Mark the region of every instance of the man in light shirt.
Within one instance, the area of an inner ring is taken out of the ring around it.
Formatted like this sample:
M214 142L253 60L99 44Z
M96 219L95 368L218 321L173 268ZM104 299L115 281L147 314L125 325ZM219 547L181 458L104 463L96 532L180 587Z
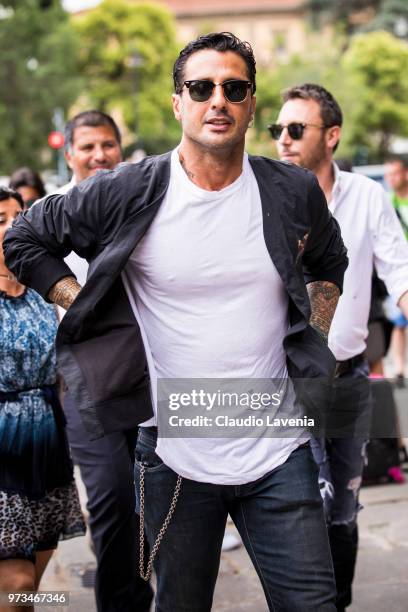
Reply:
M406 161L403 157L393 156L386 159L384 177L392 191L391 195L391 199L406 237L408 240L408 165ZM389 306L390 312L386 314L392 321L394 325L391 340L391 350L394 362L396 373L396 385L399 387L405 387L405 372L406 350L407 343L406 334L406 329L408 325L408 320L395 305L391 300Z
M183 130L180 144L174 151L97 175L62 196L51 196L14 224L4 241L8 267L53 301L69 308L58 333L57 346L68 387L74 393L87 429L96 437L126 425L141 423L136 449L135 477L137 502L152 552L147 565L141 563L140 574L148 579L154 562L157 578L157 611L210 612L219 565L221 548L228 512L234 520L260 578L270 611L334 612L335 588L326 527L314 463L305 428L280 430L281 436L250 428L249 435L228 436L227 428L214 429L212 435L172 435L166 421L178 415L178 392L164 399L157 393L166 380L175 389L184 383L191 389L181 400L207 396L201 387L215 381L216 395L228 385L248 391L277 379L289 389L288 378L330 378L335 364L325 341L341 289L347 258L337 222L332 218L314 175L300 168L245 154L245 135L256 108L255 60L250 46L229 33L213 33L191 42L182 50L174 66L173 111ZM62 259L72 249L90 259L90 273L82 289ZM253 410L237 406L232 416L254 415ZM210 420L209 408L195 404L196 413ZM298 406L289 391L285 407L294 412ZM30 265L33 252L37 255L39 273ZM278 402L269 413L285 416Z
M99 439L91 441L80 417L76 403L71 394L67 392L64 401L64 410L67 420L67 432L73 457L80 468L81 476L87 490L89 519L89 525L97 561L95 593L98 612L132 612L136 608L142 612L148 612L153 594L150 586L139 577L139 518L134 512L135 499L133 483L134 446L137 436L138 427L126 428ZM88 110L78 114L68 121L65 128L65 158L72 172L72 180L57 192L63 194L101 170L112 170L122 161L121 136L119 129L111 116L96 110ZM81 285L85 284L88 271L88 261L72 251L64 260Z
M387 195L379 184L361 175L340 171L332 159L341 137L342 111L333 96L320 85L305 84L286 90L283 95L284 102L276 123L268 127L272 136L276 140L280 159L306 168L314 172L325 195L330 211L339 223L349 257L349 266L344 277L344 289L332 322L329 335L329 346L337 360L332 411L339 414L355 409L355 420L369 423L370 409L369 388L367 379L368 369L364 353L366 347L367 327L371 295L371 279L374 264L380 278L385 282L389 292L399 304L404 313L408 313L408 247L398 220ZM320 479L329 526L329 533L338 593L337 610L344 610L351 602L351 589L357 552L358 535L357 528L357 513L360 509L358 498L363 468L366 438L347 436L329 439L314 447L315 456L321 467Z

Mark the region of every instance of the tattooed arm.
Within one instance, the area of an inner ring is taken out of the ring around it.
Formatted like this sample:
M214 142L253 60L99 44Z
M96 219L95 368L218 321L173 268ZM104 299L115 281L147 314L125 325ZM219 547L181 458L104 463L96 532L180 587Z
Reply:
M307 287L312 311L310 321L310 325L327 341L330 328L340 294L339 288L333 283L326 281L316 281L308 284Z
M67 276L58 281L50 290L47 297L53 302L67 311L82 288L73 276Z

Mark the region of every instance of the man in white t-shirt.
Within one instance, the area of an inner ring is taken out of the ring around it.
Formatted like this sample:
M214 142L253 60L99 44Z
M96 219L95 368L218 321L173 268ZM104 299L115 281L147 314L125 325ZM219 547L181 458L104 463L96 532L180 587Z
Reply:
M174 151L95 176L62 196L51 196L15 224L4 240L8 268L55 302L69 308L60 327L57 345L66 382L75 395L86 428L95 437L130 422L142 423L136 446L135 477L137 504L152 552L147 564L141 563L140 573L147 580L154 562L157 578L157 609L163 611L210 612L219 565L221 546L228 513L233 518L262 583L270 611L334 612L335 585L316 467L292 384L297 378L319 380L332 375L335 361L327 346L327 336L342 285L347 258L340 232L314 176L299 167L245 154L245 133L255 113L255 60L250 46L227 32L200 37L183 48L174 66L173 111L182 128L182 140ZM88 257L91 271L82 290L61 258L71 249ZM42 277L29 265L35 251Z
M304 84L286 90L283 95L284 102L276 124L269 126L272 137L276 139L280 159L302 166L314 172L326 197L329 209L339 224L349 257L349 265L344 278L344 290L335 313L329 335L329 346L337 360L336 375L330 409L338 421L326 440L314 445L314 454L320 466L320 481L325 503L338 594L336 603L338 612L351 604L351 589L358 547L357 514L361 507L358 502L370 419L370 403L368 379L368 367L365 355L368 319L371 299L371 279L374 265L379 277L384 281L390 294L400 306L404 313L408 314L408 247L396 215L386 193L378 183L362 175L341 171L332 159L341 137L342 113L338 103L328 91L316 84ZM347 419L349 428L344 428Z

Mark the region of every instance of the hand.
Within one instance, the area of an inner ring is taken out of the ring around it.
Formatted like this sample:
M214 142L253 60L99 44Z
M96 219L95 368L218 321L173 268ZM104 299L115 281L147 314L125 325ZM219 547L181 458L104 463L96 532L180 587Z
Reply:
M405 317L408 319L408 291L406 291L399 300L398 302L398 306L402 311Z

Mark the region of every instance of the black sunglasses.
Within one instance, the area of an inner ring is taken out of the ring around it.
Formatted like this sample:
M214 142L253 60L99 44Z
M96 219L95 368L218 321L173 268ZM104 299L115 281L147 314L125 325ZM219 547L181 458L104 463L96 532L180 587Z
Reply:
M322 125L324 126L315 125L317 124L292 122L287 125L275 124L268 125L268 129L273 139L279 140L284 129L287 128L288 133L290 137L294 140L299 140L303 137L304 131L307 127L314 127L320 129L325 129L329 126Z
M188 88L190 96L193 101L200 102L208 101L212 95L216 85L221 85L223 89L223 94L226 100L232 103L241 103L246 99L247 95L248 89L252 87L252 83L247 81L234 79L225 81L222 83L215 83L209 80L192 80L186 81L182 84Z

